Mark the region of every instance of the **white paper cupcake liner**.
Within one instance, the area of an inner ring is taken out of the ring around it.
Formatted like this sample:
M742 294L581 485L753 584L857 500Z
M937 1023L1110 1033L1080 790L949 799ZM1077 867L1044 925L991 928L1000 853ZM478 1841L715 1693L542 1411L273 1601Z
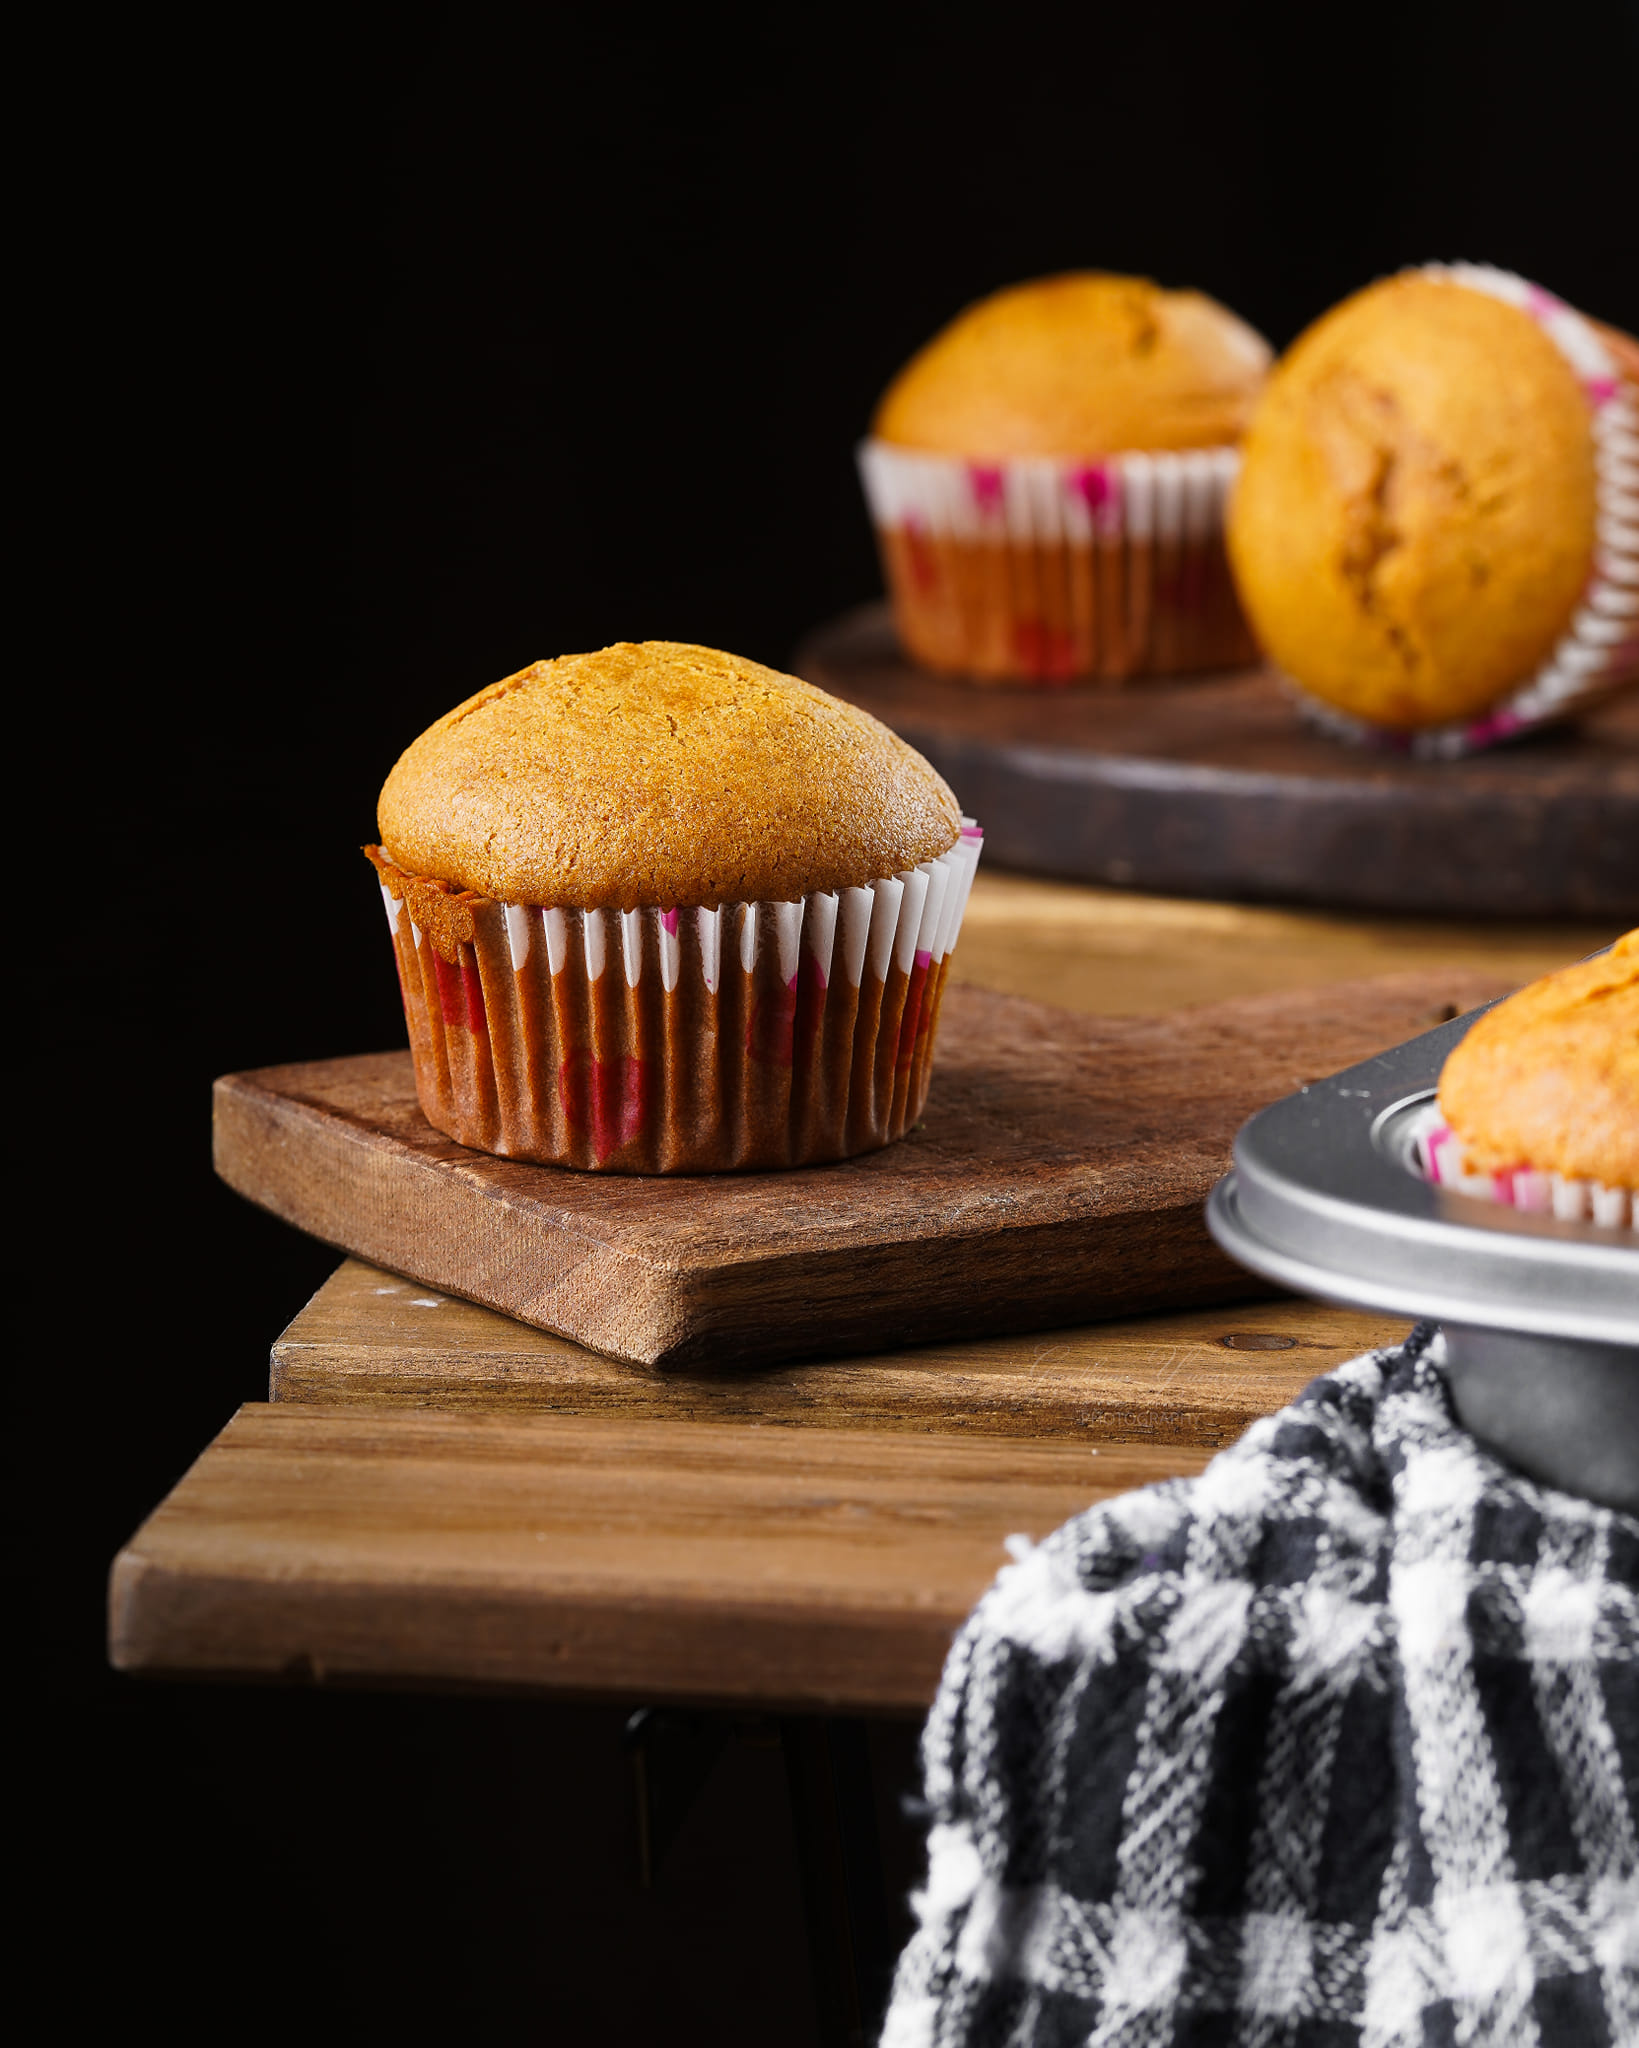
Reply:
M430 1122L460 1143L512 1158L593 1170L662 1173L796 1166L873 1149L904 1135L924 1107L942 992L982 846L982 831L966 819L956 845L935 860L860 888L707 909L568 910L504 903L402 873L381 849L366 849L377 868L400 974L420 1102Z
M1591 705L1639 675L1639 394L1591 323L1559 299L1513 274L1492 267L1460 264L1423 266L1422 274L1477 290L1531 315L1569 363L1581 382L1593 415L1597 504L1596 547L1590 579L1577 611L1548 659L1511 693L1474 720L1415 730L1390 728L1357 719L1309 695L1298 683L1285 679L1307 716L1330 732L1352 743L1424 758L1452 758L1491 746Z
M1470 1167L1465 1143L1451 1128L1436 1105L1431 1103L1413 1121L1411 1138L1414 1155L1425 1179L1458 1193L1565 1220L1589 1222L1608 1228L1639 1230L1639 1206L1633 1193L1626 1189L1520 1166L1502 1172L1480 1171Z
M930 454L867 439L856 453L903 645L923 665L981 680L1054 683L1229 667L1252 659L1253 645L1234 592L1223 544L1225 504L1240 461L1236 448L1117 454L1095 462L1041 459L982 462Z

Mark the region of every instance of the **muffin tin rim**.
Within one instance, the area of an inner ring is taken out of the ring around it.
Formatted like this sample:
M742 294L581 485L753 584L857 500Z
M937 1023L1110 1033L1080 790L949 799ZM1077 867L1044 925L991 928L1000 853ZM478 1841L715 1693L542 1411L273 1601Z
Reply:
M1639 1243L1629 1231L1560 1219L1490 1203L1431 1184L1395 1155L1396 1122L1435 1092L1445 1058L1490 1003L1275 1103L1248 1120L1236 1137L1233 1170L1215 1186L1207 1206L1207 1225L1223 1250L1261 1276L1323 1299L1492 1329L1639 1348Z

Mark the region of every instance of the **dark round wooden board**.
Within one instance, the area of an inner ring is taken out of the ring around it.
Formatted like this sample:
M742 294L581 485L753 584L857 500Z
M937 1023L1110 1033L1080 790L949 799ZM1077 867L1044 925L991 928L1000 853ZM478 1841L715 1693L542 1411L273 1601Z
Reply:
M1447 915L1639 920L1639 696L1632 694L1564 727L1457 761L1423 762L1351 748L1307 726L1269 671L1053 689L983 687L919 670L902 657L885 604L857 609L811 635L795 656L798 674L876 715L930 758L985 829L987 860L1011 868L1173 894Z

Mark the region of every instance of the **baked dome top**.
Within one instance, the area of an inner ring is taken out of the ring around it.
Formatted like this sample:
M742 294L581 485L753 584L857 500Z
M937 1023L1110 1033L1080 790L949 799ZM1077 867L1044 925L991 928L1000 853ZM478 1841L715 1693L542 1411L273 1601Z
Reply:
M1453 1050L1438 1084L1440 1109L1480 1171L1500 1171L1522 1166L1639 1191L1639 934L1626 934L1607 952L1530 985L1481 1017Z
M1165 291L1149 280L1096 272L1077 272L1012 286L970 306L918 352L891 383L878 406L871 431L879 440L918 449L979 459L1033 457L1093 458L1122 451L1169 450L1223 445L1241 438L1272 357L1264 338L1218 303L1196 291Z
M389 774L377 808L381 844L398 867L504 901L570 908L698 907L743 900L793 900L810 891L864 885L945 853L960 835L960 807L928 762L875 718L803 681L710 648L650 641L536 663L467 699L412 742Z
M1595 542L1596 478L1590 410L1573 368L1529 314L1458 282L1407 272L1351 296L1308 330L1275 367L1248 431L1226 531L1238 587L1255 634L1276 664L1319 697L1376 724L1414 728L1474 716L1534 673L1568 625L1591 570Z

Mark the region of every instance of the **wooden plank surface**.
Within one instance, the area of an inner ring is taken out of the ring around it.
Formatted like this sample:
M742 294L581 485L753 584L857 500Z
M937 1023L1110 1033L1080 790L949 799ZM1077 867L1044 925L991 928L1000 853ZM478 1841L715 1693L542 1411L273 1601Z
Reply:
M724 1367L1070 1324L1096 1316L1246 1297L1253 1284L1210 1243L1200 1205L1228 1163L1234 1131L1254 1109L1499 992L1509 980L1465 970L1433 971L1261 997L1160 1017L1089 1017L959 985L946 999L933 1088L923 1122L907 1140L861 1159L788 1173L665 1179L586 1175L492 1158L451 1144L420 1116L407 1052L322 1062L226 1077L216 1088L215 1163L230 1184L300 1227L372 1262L635 1363Z
M1200 1466L1207 1454L1178 1449L963 1439L878 1432L545 1416L389 1414L283 1405L244 1407L117 1557L110 1585L110 1657L124 1672L495 1687L848 1709L919 1709L931 1698L951 1636L1002 1563L1009 1534L1039 1538L1094 1500Z
M1620 936L1620 922L1456 921L1432 918L1341 917L1319 911L1163 897L1019 876L980 867L950 970L954 979L1100 1015L1156 1013L1247 996L1305 989L1393 972L1468 970L1516 987L1586 956Z
M1200 1466L1213 1449L1346 1355L1397 1335L1400 1324L1282 1299L888 1352L886 1329L865 1356L741 1370L724 1361L662 1372L613 1361L447 1293L350 1260L276 1344L270 1373L276 1404L244 1410L121 1554L111 1582L111 1654L122 1669L412 1685L443 1684L881 1710L917 1710L930 1698L950 1635L999 1566L1004 1535L1041 1535L1093 1500ZM1062 996L1151 1009L1255 975L1334 975L1349 938L1263 911L1220 939L1178 925L1191 906L1120 904L1111 917L1086 893L1002 880L990 926L1012 950L984 965ZM1175 1083L1183 1046L1215 1072L1252 1061L1261 1087L1275 1093L1525 978L1537 960L1495 952L1372 987L1182 1019L1183 1033L1128 1019L1073 1043L1111 1070L1104 1100L1133 1119L1133 1077L1159 1076L1148 1099L1200 1116L1200 1094ZM394 1130L369 1125L380 1063L339 1062L250 1095L248 1157L283 1162L296 1184L327 1169L296 1125L366 1122L366 1148L401 1145L413 1162L460 1182L477 1204L515 1213L537 1172L457 1153L400 1105ZM665 1234L637 1206L601 1229L621 1256L663 1257ZM453 1253L496 1266L495 1237L469 1218ZM400 1182L362 1171L354 1188L391 1210ZM940 1256L917 1246L917 1285L942 1279ZM1103 955L1076 980L1066 957ZM610 1188L570 1177L577 1195Z
M1304 722L1272 672L1057 688L986 689L919 670L901 657L885 604L854 611L813 635L794 657L797 673L881 718L931 759L986 830L989 859L1022 870L1180 894L1458 916L1563 916L1633 921L1639 910L1639 695L1594 710L1576 724L1455 761L1426 762L1342 745Z
M559 1337L349 1259L289 1325L271 1349L270 1398L315 1406L552 1412L625 1420L656 1419L1138 1443L1214 1449L1232 1441L1251 1420L1290 1401L1309 1380L1366 1350L1400 1340L1406 1321L1289 1299L1120 1320L1025 1336L1013 1335L844 1359L754 1369L660 1372L609 1360Z

